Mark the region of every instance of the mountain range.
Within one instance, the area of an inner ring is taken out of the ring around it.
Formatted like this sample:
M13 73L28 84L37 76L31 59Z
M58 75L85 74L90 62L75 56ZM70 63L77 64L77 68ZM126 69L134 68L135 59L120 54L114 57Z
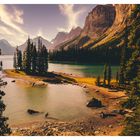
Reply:
M111 44L115 43L114 46L119 46L121 43L121 38L123 34L126 27L126 23L136 6L137 5L129 4L117 4L113 5L98 5L87 15L83 29L79 27L74 28L69 32L58 32L55 38L50 41L50 42L42 37L40 36L30 40L37 45L38 43L38 38L40 38L41 39L43 44L50 50L63 48L67 49L72 46L87 47L93 48L103 46L107 44ZM0 47L2 50L3 54L13 54L14 48L5 40L0 40ZM26 42L19 46L19 48L23 51L27 45L27 41L24 41ZM132 24L133 26L133 20L129 20L128 25Z
M136 5L132 4L116 4L114 5L98 5L87 15L84 26L79 37L59 46L59 48L63 48L67 49L72 46L77 46L85 48L87 47L93 49L91 48L99 47L107 45L110 47L111 44L114 44L114 46L119 46L121 43L122 37L124 33L126 26L126 22L129 20L128 25L133 25L135 20L136 19L130 20L129 21L131 14L132 14L136 7Z
M13 54L15 49L11 44L10 46L10 44L7 40L3 39L1 39L0 42L0 47L2 54L6 55L4 54L8 55Z
M39 37L36 37L32 39L30 39L33 44L37 46L38 46L38 39L40 39L41 40L43 45L45 45L47 49L50 49L51 44L52 43L40 36L37 36ZM27 45L27 39L24 44L23 42L23 44L19 46L19 49L22 51L24 51Z

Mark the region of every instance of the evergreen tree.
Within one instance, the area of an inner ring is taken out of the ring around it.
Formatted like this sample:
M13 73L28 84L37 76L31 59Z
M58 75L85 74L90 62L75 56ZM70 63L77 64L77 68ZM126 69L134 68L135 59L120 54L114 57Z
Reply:
M116 83L118 83L119 79L119 72L117 70L116 75Z
M27 44L26 50L23 53L22 67L24 71L28 74L37 74L42 75L46 74L46 73L48 69L48 52L45 46L46 45L43 45L41 40L39 37L38 42L38 50L36 50L36 46L32 43L31 44L30 39L28 39Z
M21 70L22 68L22 53L18 48L17 46L15 53L14 51L14 54L13 63L14 61L13 65L16 70L19 70L17 69Z
M26 55L23 57L27 56L26 57L24 64L25 63L24 69L25 67L25 72L29 74L30 72L31 74L31 43L30 38L28 38L27 43L26 52L25 50Z
M107 74L107 64L104 65L103 80L103 85L106 86Z
M17 71L17 57L16 52L14 52L13 62L13 66Z
M128 82L127 93L129 97L125 103L124 101L123 107L131 109L134 108L136 109L133 116L130 118L126 119L127 121L126 127L125 128L122 133L122 135L140 135L140 123L139 119L140 113L140 54L139 45L140 45L139 41L138 41L136 49L133 53L132 56L128 62L126 70L126 78Z
M138 68L140 64L140 58L139 60L140 54L140 40L138 40L137 45L134 52L133 52L131 57L128 62L126 66L126 73L125 74L126 80L129 84L130 82L131 81L135 78L138 76L137 75L139 68Z
M112 77L112 73L110 63L107 68L107 76L108 86L110 86L111 79Z
M47 72L48 68L48 52L46 48L42 43L40 39L38 41L38 45L37 60L37 69L39 74L45 74Z
M43 63L44 69L44 73L46 73L48 69L48 52L45 46L46 45L43 45L42 52L43 57L43 61L44 65Z
M23 52L22 64L22 68L25 72L27 68L27 63L26 65L27 62L26 51Z
M128 36L129 32L128 23L128 19L126 19L126 24L124 36L124 42L121 53L121 57L120 68L119 79L119 83L120 85L124 85L125 83L125 72L126 68L125 70L126 66L126 56L127 52L126 51L128 47L128 41L129 43Z
M3 113L5 110L6 106L3 102L2 97L3 96L6 94L4 92L0 90L0 136L3 136L11 134L11 129L10 129L8 124L7 123L8 118L4 116L3 117Z
M17 63L18 69L22 70L20 69L22 69L22 52L19 50L17 50ZM18 49L18 48L17 47L17 49Z
M132 83L131 81L130 88L127 92L129 95L129 97L126 102L123 103L123 107L128 108L130 109L135 108L135 112L134 110L133 115L134 116L126 118L126 126L124 130L122 131L121 135L138 136L140 135L140 122L139 118L140 114L140 85L139 87L140 83L140 79L139 78L135 78L133 81Z
M97 82L95 82L97 86L100 86L101 82L100 80L100 76L97 76L96 81Z
M40 37L38 40L38 46L37 59L37 71L40 75L42 73L43 67L43 63L42 50L42 43Z
M125 83L125 74L126 60L126 47L125 45L122 49L121 56L120 68L119 72L120 70L119 75L119 84L122 85Z
M37 63L37 55L36 46L32 44L32 51L31 49L32 56L31 60L32 66L32 73L35 74L37 70L36 71Z

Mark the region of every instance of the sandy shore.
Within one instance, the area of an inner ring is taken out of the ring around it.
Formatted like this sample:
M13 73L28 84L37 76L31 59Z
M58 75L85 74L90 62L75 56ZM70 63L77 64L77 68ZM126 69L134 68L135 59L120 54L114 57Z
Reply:
M12 126L13 131L12 135L112 135L119 135L123 128L124 128L123 123L122 123L125 117L122 115L118 114L118 115L114 117L110 117L105 119L101 118L99 114L93 115L94 116L89 116L89 118L85 118L85 119L67 122L63 122L58 120L48 119L47 118L45 122L32 122L29 124L23 124L16 126ZM73 81L72 84L75 84L80 86L84 88L84 89L87 94L93 95L102 101L106 106L105 108L100 111L103 111L110 112L113 110L120 109L120 102L126 97L125 93L121 91L117 92L111 92L106 88L101 87L97 87L95 84L95 78L81 77L70 74L60 73L54 73L59 75L65 79L69 79ZM44 80L44 77L30 76L29 76L22 72L17 73L13 70L6 70L5 73L8 77L15 78L17 83L25 86L26 85L31 85L31 83L38 81Z

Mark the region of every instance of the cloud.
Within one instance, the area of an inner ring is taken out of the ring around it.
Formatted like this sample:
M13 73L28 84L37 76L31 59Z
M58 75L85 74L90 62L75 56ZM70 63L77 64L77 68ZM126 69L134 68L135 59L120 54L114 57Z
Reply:
M22 17L24 13L23 12L22 10L17 10L14 6L14 16L13 17L15 22L20 23L18 24L23 24L24 22Z
M22 29L20 25L24 24L24 19L23 21L22 15L24 14L23 11L20 10L15 7L12 7L12 11L8 11L8 7L5 5L0 5L0 39L5 39L9 41L13 46L22 44L24 41L26 37L27 39L27 33Z
M64 4L66 5L63 4L61 5L59 5L59 10L60 8L61 14L63 14L67 19L67 24L66 28L58 27L57 29L60 31L64 31L68 32L73 28L77 27L78 25L79 20L78 22L79 16L86 10L83 8L75 11L74 9L74 5L70 4Z

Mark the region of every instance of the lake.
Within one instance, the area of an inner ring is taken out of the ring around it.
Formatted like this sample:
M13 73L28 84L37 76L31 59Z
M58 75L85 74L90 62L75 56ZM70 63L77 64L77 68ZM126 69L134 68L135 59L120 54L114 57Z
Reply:
M31 88L23 87L15 83L11 82L14 79L5 77L3 73L0 75L3 75L3 80L8 82L8 83L5 87L1 87L1 90L5 91L6 95L3 97L4 101L7 106L6 110L4 114L9 117L9 121L10 125L26 123L34 121L46 120L44 116L47 111L49 113L49 117L61 120L71 120L78 119L89 116L94 113L100 111L99 109L94 112L93 110L86 107L86 103L92 98L91 95L87 94L84 89L78 86L69 84L63 84L65 85L60 84L56 85L57 84L50 84L45 88L37 88L29 87ZM93 77L98 75L99 73L103 71L103 66L88 65L72 64L63 64L49 63L49 71L55 71L59 72L70 73L74 75ZM0 56L0 60L4 61L3 62L3 68L6 69L12 69L13 67L13 56ZM43 112L43 113L38 115L32 116L27 113L27 109L32 109L37 110ZM118 68L117 66L113 66L112 68L113 70L113 74L114 72L114 75Z
M96 65L80 64L74 64L68 63L70 64L60 63L49 63L49 67L48 71L53 71L66 73L80 76L89 77L95 77L99 75L101 76L103 75L103 71L104 65ZM2 55L4 56L0 56L0 60L4 61L3 62L3 68L6 69L13 69L13 56L9 56L5 55L6 56ZM115 77L116 75L117 70L118 72L119 67L117 66L113 66L111 67L112 69L112 76Z

